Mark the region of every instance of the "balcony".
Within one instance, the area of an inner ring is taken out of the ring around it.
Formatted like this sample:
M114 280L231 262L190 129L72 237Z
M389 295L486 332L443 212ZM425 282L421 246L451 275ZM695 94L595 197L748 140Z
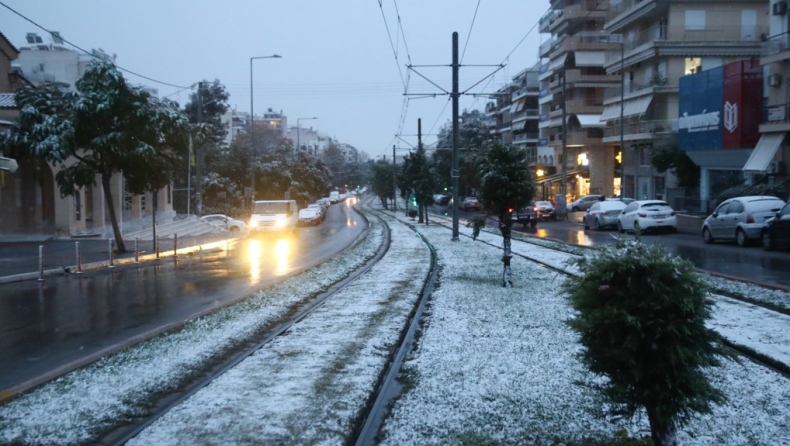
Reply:
M626 141L631 141L643 139L652 139L658 137L665 137L677 133L677 120L657 120L653 121L646 121L634 123L625 123L623 126L623 139ZM619 142L620 138L620 124L604 128L603 139L603 143L610 143Z
M554 39L551 45L550 51L552 56L578 50L592 50L605 51L612 50L612 44L617 44L619 49L620 36L601 31L583 31L571 35L567 35ZM542 55L541 57L547 57Z
M570 130L567 137L566 144L568 146L585 146L600 143L603 136L603 129L597 128L592 128L588 129ZM548 143L552 146L558 146L562 144L562 132L548 136Z
M538 109L525 109L520 112L514 113L511 118L511 121L514 125L518 122L524 121L530 118L535 119L539 119L540 113Z
M599 98L585 98L581 99L566 100L566 114L600 114L603 110L603 100ZM562 114L561 105L557 105L555 109L550 112L550 118L559 118Z
M607 21L604 28L609 31L621 30L626 25L633 23L638 19L649 16L653 12L657 11L657 4L656 0L622 0L621 2L612 4L608 12Z
M539 139L539 133L524 133L520 134L514 135L513 143L526 143L530 142L537 143Z
M538 95L540 91L540 88L536 86L522 86L517 90L512 93L511 97L512 101L516 101L522 97L529 95Z
M760 63L764 65L790 59L790 33L785 32L780 34L767 37L766 39L762 44L761 58Z
M557 40L555 36L552 36L550 39L542 43L539 47L539 52L538 54L540 58L548 57L553 46Z
M626 83L626 91L621 95L621 87L618 85L604 89L604 104L608 104L617 102L622 98L627 99L648 94L667 93L675 93L679 92L678 80L671 81L663 76L656 74L651 80L642 82L634 82Z
M608 71L618 71L624 54L626 66L633 63L648 59L657 55L667 54L673 56L680 56L685 55L697 57L709 55L716 56L741 56L753 54L757 55L764 50L760 41L761 37L769 28L757 26L746 28L739 26L731 26L713 27L691 31L683 26L654 26L628 38L623 41L622 55L619 45L606 53L605 64Z
M553 23L556 16L562 14L563 10L559 9L550 9L539 21L539 33L545 33L549 31L549 26Z
M575 88L597 88L606 87L614 83L619 83L619 76L608 75L604 74L584 74L581 69L569 69L565 71L566 75L566 89ZM549 86L552 91L561 88L561 77L557 75L557 80L552 81Z

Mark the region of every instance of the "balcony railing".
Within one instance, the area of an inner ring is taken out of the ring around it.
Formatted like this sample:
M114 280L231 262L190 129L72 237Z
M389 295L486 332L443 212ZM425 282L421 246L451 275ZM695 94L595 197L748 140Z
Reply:
M641 3L642 3L646 0L623 0L618 3L610 4L610 17L614 17L625 11L630 9Z
M777 54L781 52L790 50L790 33L787 32L767 37L766 38L762 46L762 56L769 56Z
M655 74L651 80L640 82L630 82L626 83L626 90L624 94L630 94L642 90L655 87L678 87L677 82L670 83L668 79L660 74ZM618 85L613 87L609 87L604 90L604 98L607 99L617 98L621 97L621 87Z
M551 9L539 19L539 28L543 28L545 24L549 24L553 22L556 16L562 14L563 10L559 9Z
M790 104L783 104L779 105L775 105L764 107L762 110L762 124L769 124L790 122Z
M538 140L539 138L539 133L524 133L520 134L514 135L513 143L525 142L529 140Z
M625 123L622 130L624 136L645 134L643 135L657 135L677 132L677 120L657 120L655 121L646 121L635 123ZM604 137L608 138L620 136L620 125L616 123L616 125L604 128Z
M543 56L545 54L549 52L553 47L557 40L553 35L552 38L551 38L545 42L542 43L539 47L539 55Z
M768 26L755 26L748 29L736 24L736 26L707 27L699 30L687 29L683 26L654 26L634 35L627 36L623 41L624 48L622 52L628 52L648 43L659 42L681 42L685 44L691 42L704 43L731 43L758 42L768 30ZM612 63L621 59L620 51L611 51L606 54L606 63Z

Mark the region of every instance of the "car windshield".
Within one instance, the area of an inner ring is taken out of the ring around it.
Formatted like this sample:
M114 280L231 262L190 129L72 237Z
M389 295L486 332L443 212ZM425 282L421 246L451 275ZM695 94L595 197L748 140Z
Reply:
M670 207L669 206L666 202L648 202L650 203L645 203L640 206L641 209L648 210L663 210Z
M537 204L535 205L540 206L550 206L552 205L551 202L545 201L539 201L535 203Z
M286 213L289 207L287 202L256 202L253 213L258 214L270 214L279 214Z

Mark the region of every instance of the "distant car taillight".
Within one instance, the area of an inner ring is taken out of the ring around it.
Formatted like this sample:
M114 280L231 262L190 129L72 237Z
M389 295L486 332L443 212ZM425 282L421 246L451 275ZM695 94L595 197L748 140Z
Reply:
M752 214L750 212L747 216L746 223L752 224L750 223L755 223L755 221Z

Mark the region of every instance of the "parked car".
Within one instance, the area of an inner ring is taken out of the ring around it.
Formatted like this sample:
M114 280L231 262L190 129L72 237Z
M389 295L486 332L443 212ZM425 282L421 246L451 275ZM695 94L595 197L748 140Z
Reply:
M532 229L536 228L538 221L538 211L534 203L521 209L515 210L512 214L511 218L514 223L518 223L522 224L525 228L529 225Z
M202 216L201 220L205 221L217 227L231 231L240 231L246 227L246 222L232 218L225 215L217 214Z
M618 201L622 202L626 205L632 203L630 202L636 201L635 199L631 198L624 198L616 197L612 197L610 198L606 198L606 201Z
M537 210L538 218L542 220L550 220L548 219L556 220L556 215L555 210L553 204L549 201L535 201L534 206Z
M616 227L620 213L626 208L627 204L619 200L607 200L594 203L583 217L583 221L584 229L589 229L591 226L597 230L601 230L607 227Z
M449 205L451 202L451 196L449 195L438 195L434 197L434 201L436 205L445 206Z
M480 210L480 204L477 198L475 197L466 197L463 202L462 205L463 210L466 211L472 209L476 210Z
M602 197L601 195L587 195L580 198L570 203L568 207L572 212L585 211L589 209L595 202L601 201Z
M318 225L321 221L321 217L318 211L314 208L309 207L299 210L298 217L298 223L300 226L311 225Z
M766 221L761 232L762 245L765 250L772 250L781 247L790 247L790 203L786 203L780 211L776 213L774 217Z
M317 203L308 204L307 209L315 209L316 211L319 215L320 219L319 223L322 222L325 217L327 208L322 205Z
M673 232L677 230L677 221L675 212L666 202L658 200L638 200L627 205L623 210L618 217L618 230L622 233L628 231L638 232L637 231L659 230L663 229L668 230Z
M736 241L739 246L745 246L760 239L763 227L767 220L774 217L782 208L786 202L776 197L770 196L745 196L733 198L723 201L703 223L702 230L703 240L707 243L712 243L716 241Z

